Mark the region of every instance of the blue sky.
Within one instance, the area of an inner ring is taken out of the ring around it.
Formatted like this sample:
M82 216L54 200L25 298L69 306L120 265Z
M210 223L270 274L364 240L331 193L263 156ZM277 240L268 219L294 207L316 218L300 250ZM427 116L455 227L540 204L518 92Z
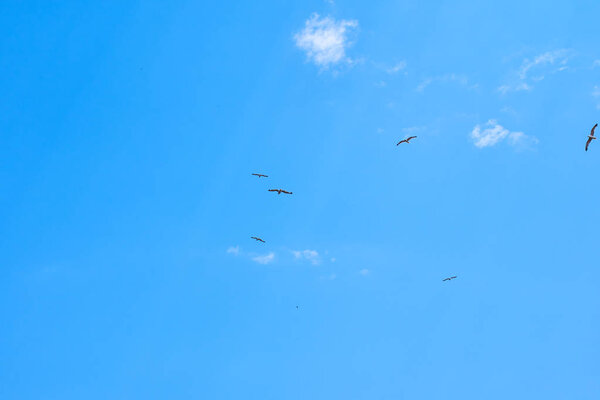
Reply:
M468 1L283 1L238 2L200 1L24 2L7 0L0 5L0 319L0 399L531 399L596 399L600 397L600 311L598 247L600 143L584 152L585 139L600 113L600 58L597 1L506 1L496 4ZM294 192L290 197L266 191L277 186ZM409 134L418 136L409 145L394 145Z

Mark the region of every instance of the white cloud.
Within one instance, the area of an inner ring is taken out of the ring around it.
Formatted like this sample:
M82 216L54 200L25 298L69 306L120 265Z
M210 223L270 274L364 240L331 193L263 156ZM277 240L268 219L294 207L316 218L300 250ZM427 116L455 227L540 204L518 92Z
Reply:
M397 63L391 67L388 67L384 70L389 74L394 74L406 68L406 64L407 65L405 61L402 61Z
M239 246L235 246L235 247L232 246L227 249L227 253L231 254L238 255L240 251Z
M535 137L526 135L522 132L512 132L500 125L494 120L489 120L483 127L480 125L476 125L471 132L471 137L476 147L481 148L493 146L507 138L508 142L511 146L526 147L537 144L540 141Z
M346 55L346 50L351 44L348 38L348 33L358 26L357 20L341 20L337 21L329 17L321 17L315 12L305 23L304 29L294 35L296 46L305 51L309 60L313 61L317 65L325 69L332 65L342 62L352 62Z
M509 106L504 106L504 107L500 109L500 112L506 113L515 116L519 114L511 107Z
M567 63L571 54L570 50L564 49L560 49L543 53L538 55L532 59L527 58L523 60L516 74L516 78L513 83L499 86L497 90L501 93L505 94L511 91L530 91L534 87L528 81L538 82L544 79L546 74L564 71L568 68ZM536 73L533 77L529 77L532 72ZM548 67L559 66L554 69Z
M276 255L272 252L271 252L267 254L266 255L253 257L252 260L260 264L261 264L265 265L270 263L274 260L275 256Z
M365 268L359 271L359 275L360 274L364 276L368 275L370 274L370 270Z
M318 252L314 250L310 250L306 249L308 250L298 251L292 251L293 254L296 259L304 259L311 262L314 266L320 264L321 260Z
M594 60L593 64L593 68L598 67L600 66L600 60Z
M422 91L433 82L433 78L426 78L420 83L416 89L416 90L420 92Z
M336 279L337 275L334 273L330 273L332 274L321 276L320 279L323 280L332 280Z
M593 90L592 92L592 96L597 99L600 98L600 86L595 85ZM596 108L599 109L600 109L600 103L597 103Z
M430 85L435 82L440 82L444 83L449 82L455 82L463 86L470 84L468 78L464 75L457 74L453 73L438 76L425 78L417 87L416 90L419 92L425 91L423 90ZM474 88L478 85L473 85L469 88Z
M329 260L333 263L337 262L336 261L336 258L334 257L333 257Z
M413 134L424 130L427 128L424 126L412 126L410 127L406 127L401 129L402 132L406 134Z
M522 82L520 83L513 85L515 86L507 85L503 85L499 86L497 90L502 94L505 94L511 91L528 91L532 90L532 86L531 86L526 83Z

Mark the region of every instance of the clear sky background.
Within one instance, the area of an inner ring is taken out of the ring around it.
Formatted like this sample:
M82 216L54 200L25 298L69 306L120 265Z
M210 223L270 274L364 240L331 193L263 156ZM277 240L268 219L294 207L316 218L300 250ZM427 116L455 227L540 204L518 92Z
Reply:
M0 399L600 399L600 187L600 141L583 151L587 134L600 117L600 2L590 1L365 1L31 1L5 0L0 8ZM293 191L292 197L266 191L278 187ZM419 136L408 145L395 143L410 134ZM270 175L266 180L252 177L253 171ZM261 236L267 243L255 243L249 236Z

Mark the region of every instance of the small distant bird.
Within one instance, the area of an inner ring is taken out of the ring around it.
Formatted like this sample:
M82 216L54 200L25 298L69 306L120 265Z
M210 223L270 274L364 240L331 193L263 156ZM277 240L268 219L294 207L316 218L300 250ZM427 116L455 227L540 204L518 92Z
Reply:
M294 194L291 192L280 189L270 189L267 191L273 192L277 192L278 194L278 195L282 193L289 194Z
M417 137L418 136L411 136L407 138L402 140L397 143L397 146L402 143L410 143L410 139L411 140Z
M586 143L585 150L586 152L588 149L588 147L592 140L597 139L594 135L594 131L598 124L596 123L591 130L591 132L589 136L588 134L588 139Z
M299 308L297 304L296 307L297 310Z
M457 276L453 276L448 278L443 279L443 281L449 281L453 279L457 278Z
M252 175L257 176L259 178L264 177L268 177L268 175L253 173L252 174Z
M266 242L262 239L258 237L251 237L251 239L253 239L257 241L259 241L263 243L264 243Z

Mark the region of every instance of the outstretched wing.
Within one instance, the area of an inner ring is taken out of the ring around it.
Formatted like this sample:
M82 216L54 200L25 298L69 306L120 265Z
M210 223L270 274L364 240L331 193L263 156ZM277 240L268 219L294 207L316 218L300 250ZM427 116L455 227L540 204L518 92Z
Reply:
M406 142L406 140L402 140L398 142L397 145L397 146L402 143Z
M590 136L594 136L594 132L596 127L597 127L598 124L596 123L591 130Z
M585 150L586 151L587 151L590 143L591 143L592 139L590 138L589 137L586 143Z
M287 194L291 194L293 193L288 191L282 190L282 192Z
M412 139L416 138L418 136L412 136L408 138L405 140L410 141Z

